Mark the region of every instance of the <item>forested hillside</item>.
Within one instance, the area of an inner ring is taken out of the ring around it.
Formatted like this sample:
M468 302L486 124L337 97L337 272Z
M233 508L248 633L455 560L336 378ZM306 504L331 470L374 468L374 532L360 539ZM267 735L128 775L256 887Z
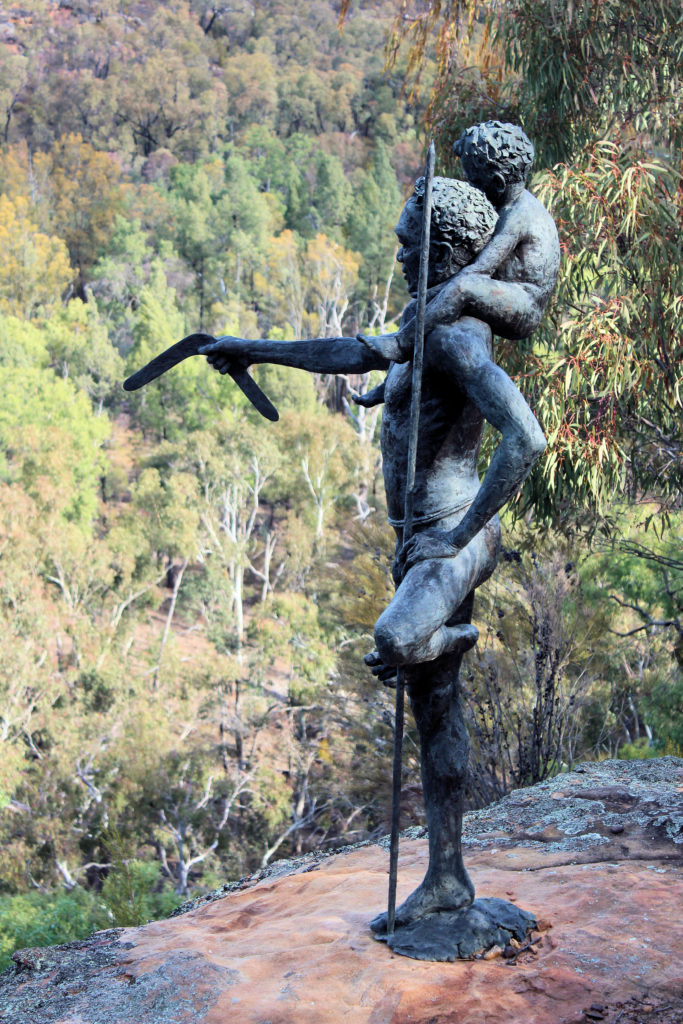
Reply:
M188 895L318 844L338 845L387 831L393 700L362 666L375 619L390 596L393 540L386 521L378 442L381 408L358 410L349 395L378 381L324 378L264 366L254 374L281 413L277 425L262 421L231 382L194 358L132 396L120 387L124 377L191 330L288 339L385 330L408 298L395 270L394 223L423 158L425 116L439 132L444 170L448 144L472 119L520 110L519 94L496 99L493 86L525 74L490 57L484 21L473 16L471 37L454 33L435 48L439 21L426 21L425 46L408 33L386 70L384 49L399 5L392 0L351 4L340 33L338 2L277 0L244 3L28 0L0 10L0 556L0 953L162 913ZM565 252L565 270L553 312L532 346L499 354L533 404L551 442L544 461L507 521L504 558L474 610L481 637L464 674L473 737L471 801L478 804L584 758L681 752L681 725L680 394L676 356L683 299L674 251L682 203L674 146L637 125L638 152L625 155L623 131L578 140L588 163L559 165L541 117L538 191L556 212ZM404 795L406 825L422 815L416 739L409 728ZM479 63L458 78L449 62L456 55ZM420 66L420 88L406 89L410 69Z

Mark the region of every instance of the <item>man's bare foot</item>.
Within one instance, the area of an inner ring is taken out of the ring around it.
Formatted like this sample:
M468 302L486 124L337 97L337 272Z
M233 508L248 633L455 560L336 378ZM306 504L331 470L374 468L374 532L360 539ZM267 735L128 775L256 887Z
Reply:
M356 338L373 351L379 354L388 360L398 363L405 362L412 358L412 347L409 341L402 336L401 332L374 336L358 334Z
M455 911L463 909L471 905L474 899L474 887L466 875L467 884L453 879L438 885L431 885L424 882L395 910L395 927L403 927L439 911ZM370 929L377 934L387 934L387 912L382 912L370 922Z

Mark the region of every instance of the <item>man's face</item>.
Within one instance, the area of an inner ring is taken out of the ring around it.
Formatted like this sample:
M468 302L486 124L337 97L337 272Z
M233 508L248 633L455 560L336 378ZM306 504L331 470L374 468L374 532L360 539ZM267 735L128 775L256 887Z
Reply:
M417 296L421 250L422 212L412 197L405 205L395 229L400 246L397 256L397 261L402 264L402 270L410 295ZM431 287L440 283L452 275L460 264L455 264L453 251L448 247L446 251L443 243L436 240L432 231L430 246L427 286Z
M405 205L395 229L400 246L397 256L397 261L402 264L402 271L409 291L412 296L417 294L419 275L422 217L412 197Z

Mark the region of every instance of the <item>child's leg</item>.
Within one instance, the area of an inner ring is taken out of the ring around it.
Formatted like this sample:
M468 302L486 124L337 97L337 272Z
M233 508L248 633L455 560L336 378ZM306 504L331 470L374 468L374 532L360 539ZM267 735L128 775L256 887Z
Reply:
M535 286L499 280L481 274L464 271L444 285L440 292L428 303L425 313L425 337L436 327L454 323L463 315L473 316L487 323L496 335L512 340L526 338L536 329L542 316L543 308ZM395 362L405 362L412 357L415 323L412 319L396 333L373 337L357 336L372 350Z
M539 324L543 313L542 298L537 287L528 283L522 284L497 279L476 273L463 272L445 287L427 308L426 315L425 334L429 328L427 322L433 318L437 324L439 316L449 317L473 316L487 323L496 335L511 340L520 340L530 336ZM452 288L455 293L452 298L447 294ZM440 322L454 322L449 319Z
M496 516L454 557L419 561L405 576L391 602L375 624L375 639L379 660L385 665L413 665L431 661L448 652L468 650L477 640L477 629L469 624L449 625L452 614L472 591L491 575L496 564L500 535L500 527Z

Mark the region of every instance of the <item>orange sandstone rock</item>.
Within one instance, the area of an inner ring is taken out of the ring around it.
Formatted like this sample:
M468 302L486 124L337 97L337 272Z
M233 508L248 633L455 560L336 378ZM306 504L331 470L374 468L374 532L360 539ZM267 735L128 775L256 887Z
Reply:
M468 818L468 865L479 896L505 896L537 914L545 930L535 948L515 955L447 964L416 961L397 956L372 938L367 923L386 901L387 850L369 845L318 861L313 858L219 898L208 899L177 917L138 928L100 934L86 943L16 954L14 974L0 979L0 1021L15 1024L306 1024L538 1024L579 1024L589 1020L615 1020L624 1005L665 1007L658 1021L683 1021L683 931L679 920L683 897L683 862L674 785L652 775L654 767L635 771L614 763L562 778L562 797L557 779L524 793L535 799L519 808L519 793ZM399 900L422 879L428 859L425 838L407 838L402 841L399 872ZM622 786L621 794L589 793L596 778ZM665 776L683 769L683 763L670 758L658 762ZM624 834L610 834L610 815L620 813Z

